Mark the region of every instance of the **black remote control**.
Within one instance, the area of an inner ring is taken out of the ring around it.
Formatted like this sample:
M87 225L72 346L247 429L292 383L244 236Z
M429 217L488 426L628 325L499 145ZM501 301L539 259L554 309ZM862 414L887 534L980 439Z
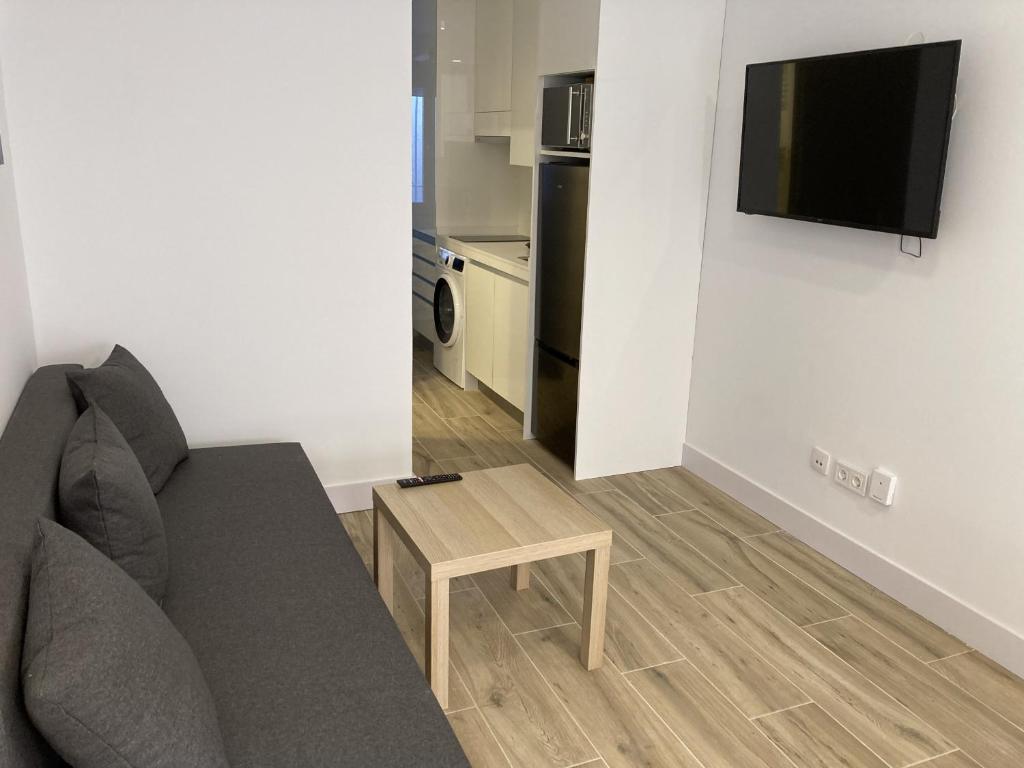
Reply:
M403 489L436 484L459 481L463 479L461 475L456 473L450 473L446 474L442 474L418 477L404 478L396 481L399 487Z

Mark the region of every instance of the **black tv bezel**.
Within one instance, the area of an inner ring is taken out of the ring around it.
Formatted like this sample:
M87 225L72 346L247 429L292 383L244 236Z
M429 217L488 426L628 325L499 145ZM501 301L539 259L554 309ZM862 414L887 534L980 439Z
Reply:
M956 95L962 39L897 46L799 58L759 62L746 65L744 83L743 116L741 126L739 172L737 183L737 212L749 215L760 215L836 226L932 239L937 238L941 199L943 189ZM743 167L743 146L746 134L750 70L755 67L863 56L896 50L920 49L952 46L954 50L953 77L948 101L939 178L933 209L934 215L931 228L926 231L920 231L878 226L856 222L779 213L743 207L741 198Z

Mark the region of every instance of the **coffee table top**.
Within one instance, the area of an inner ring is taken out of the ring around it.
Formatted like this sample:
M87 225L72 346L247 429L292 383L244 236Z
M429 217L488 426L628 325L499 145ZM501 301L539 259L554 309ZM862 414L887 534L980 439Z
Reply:
M401 490L395 483L374 486L373 493L375 509L384 516L431 579L450 578L611 545L612 529L529 463L511 466L463 473L462 481Z

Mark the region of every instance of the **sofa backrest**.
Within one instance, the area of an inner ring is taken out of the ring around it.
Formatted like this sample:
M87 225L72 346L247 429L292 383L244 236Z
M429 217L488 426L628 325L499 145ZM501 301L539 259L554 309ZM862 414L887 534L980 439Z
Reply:
M78 416L65 376L65 372L80 366L61 365L41 367L29 379L0 440L0 766L44 768L64 765L33 727L24 708L20 681L21 655L27 604L30 559L35 540L35 521L41 517L55 519L57 484L60 463L66 439Z

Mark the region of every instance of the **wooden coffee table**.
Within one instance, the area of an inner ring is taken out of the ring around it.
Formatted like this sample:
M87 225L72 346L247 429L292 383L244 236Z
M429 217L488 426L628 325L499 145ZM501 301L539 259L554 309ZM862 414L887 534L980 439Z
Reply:
M519 590L529 588L529 564L533 561L584 552L587 556L580 661L590 671L602 664L609 561L612 530L531 465L524 464L464 473L462 481L402 490L394 483L374 487L374 577L383 600L393 612L394 536L399 536L425 573L426 601L426 676L442 707L447 706L449 657L449 579L508 566L512 567L512 588Z

